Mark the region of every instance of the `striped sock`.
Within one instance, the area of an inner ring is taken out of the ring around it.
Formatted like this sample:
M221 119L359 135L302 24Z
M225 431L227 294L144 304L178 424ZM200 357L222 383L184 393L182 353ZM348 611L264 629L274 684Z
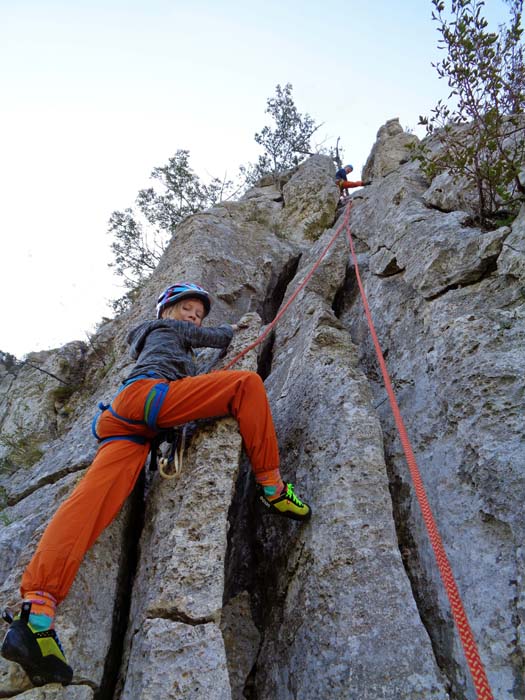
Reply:
M53 628L57 602L55 598L50 594L44 591L27 591L24 596L24 602L31 602L31 612L29 616L29 623L34 632L44 631Z
M268 500L274 500L280 496L282 491L284 487L284 483L281 479L279 484L273 485L269 485L263 486L264 493Z
M256 473L256 482L263 487L264 494L269 501L279 497L284 487L284 484L281 478L279 468L275 469L262 472Z

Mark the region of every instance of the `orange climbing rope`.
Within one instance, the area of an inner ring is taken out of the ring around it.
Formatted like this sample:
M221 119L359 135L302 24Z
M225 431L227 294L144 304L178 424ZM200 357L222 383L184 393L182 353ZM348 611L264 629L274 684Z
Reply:
M272 321L258 338L230 361L224 369L229 369L251 350L259 345L268 335L314 274L327 253L342 231L346 231L357 280L366 316L386 389L409 469L441 577L449 600L453 616L461 641L477 695L477 700L494 700L469 622L466 615L447 555L432 512L415 458L400 412L373 322L364 288L361 280L357 258L350 229L349 220L352 205L351 201L346 207L343 220L316 262L298 287Z
M346 233L354 265L355 272L367 320L393 414L413 482L416 494L445 589L447 594L476 691L478 700L494 700L478 650L460 596L428 499L392 386L389 375L373 322L364 288L361 279L349 223L349 217L345 216ZM348 214L351 207L350 202L347 206Z

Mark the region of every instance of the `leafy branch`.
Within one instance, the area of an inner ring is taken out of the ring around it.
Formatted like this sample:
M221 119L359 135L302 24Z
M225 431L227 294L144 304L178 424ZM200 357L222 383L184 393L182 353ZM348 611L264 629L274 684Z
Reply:
M465 177L477 191L477 213L481 224L488 227L491 219L503 204L513 210L525 199L525 183L521 174L525 157L525 69L521 22L523 0L506 0L510 11L509 23L500 27L498 32L489 31L487 22L482 13L484 0L450 0L450 20L446 15L446 0L432 0L433 7L432 18L437 24L441 37L437 45L447 53L442 60L433 64L439 77L447 82L450 92L447 101L439 100L430 117L420 117L419 123L425 126L428 134L436 137L441 148L435 153L427 142L413 148L413 157L419 160L426 174L430 177L447 170L456 178Z
M275 179L279 174L299 164L306 157L314 154L320 150L311 146L311 138L324 124L317 125L309 114L301 114L295 105L292 94L293 86L288 82L284 87L276 86L275 97L268 98L265 113L269 114L274 123L263 127L261 131L255 134L254 139L263 149L263 154L259 156L258 162L254 165L242 168L250 184L254 184L257 180L266 175L273 175Z

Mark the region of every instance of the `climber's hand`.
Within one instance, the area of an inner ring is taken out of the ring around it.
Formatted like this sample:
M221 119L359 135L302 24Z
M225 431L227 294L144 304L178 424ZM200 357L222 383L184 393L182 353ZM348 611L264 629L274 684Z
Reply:
M232 324L232 329L233 327L234 332L240 330L244 329L249 327L249 323L247 321L243 321L241 320L236 324Z

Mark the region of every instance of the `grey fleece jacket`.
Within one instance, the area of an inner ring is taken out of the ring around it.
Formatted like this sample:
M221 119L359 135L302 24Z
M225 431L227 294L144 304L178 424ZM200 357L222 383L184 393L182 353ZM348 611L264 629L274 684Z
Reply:
M226 349L233 338L233 328L228 324L223 324L217 327L204 328L187 321L180 321L169 318L144 322L131 330L127 337L131 355L137 361L127 380L145 373L152 373L170 382L186 376L194 376L203 371L198 366L193 348L211 347Z

